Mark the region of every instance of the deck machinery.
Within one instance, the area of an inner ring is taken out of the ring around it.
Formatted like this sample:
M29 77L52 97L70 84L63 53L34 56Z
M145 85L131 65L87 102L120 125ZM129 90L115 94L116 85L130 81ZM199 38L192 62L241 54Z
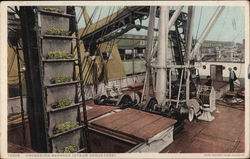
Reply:
M115 93L111 95L108 93L105 95L96 96L94 100L95 104L119 106L121 108L125 108L129 107L162 115L167 117L176 119L180 122L176 123L175 132L183 128L183 120L186 119L193 120L193 116L200 117L202 113L207 111L210 116L210 105L214 105L215 94L213 87L204 87L200 85L197 85L199 79L194 63L194 59L190 61L191 67L186 67L186 61L187 34L188 14L184 12L180 12L173 25L173 29L169 31L169 35L168 37L170 45L172 60L168 65L166 69L168 76L168 82L167 97L168 99L165 104L166 106L159 105L157 100L155 97L151 97L140 103L142 95L139 91L132 94L134 95L122 94L114 90L120 89L116 87L113 88ZM134 24L136 20L140 20L148 18L150 10L150 7L145 6L141 7L126 7L113 21L86 35L81 38L86 46L93 49L89 52L93 55L97 44L111 40L121 35L134 28L138 29L143 28L143 26ZM190 87L189 93L191 101L186 99L186 82L188 79ZM155 16L159 18L160 12L160 7L157 7ZM170 19L176 11L172 10L168 12ZM156 69L152 62L150 67ZM94 36L95 41L89 39ZM191 47L193 48L194 44L192 40ZM188 78L188 70L190 70L189 79ZM211 118L207 119L211 121Z

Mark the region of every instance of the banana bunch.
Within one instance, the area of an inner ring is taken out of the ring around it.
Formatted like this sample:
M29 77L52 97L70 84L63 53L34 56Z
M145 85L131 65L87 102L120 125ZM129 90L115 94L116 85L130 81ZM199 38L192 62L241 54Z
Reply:
M58 151L58 153L73 153L79 151L79 146L73 145L69 145L71 146L68 146L64 148L63 149Z
M52 12L63 13L63 11L61 9L57 8L43 8L43 10Z
M60 123L55 125L53 131L54 135L55 134L67 131L72 129L78 126L78 123L76 122L63 122L65 123Z
M54 77L50 79L50 83L53 84L66 82L70 82L71 81L71 77L65 76L67 77Z
M65 30L57 28L51 27L53 28L49 28L46 32L47 35L53 35L68 36L69 34L69 32Z
M72 59L73 57L73 55L64 51L56 50L54 51L49 51L47 55L47 59Z
M51 107L55 109L55 108L59 108L63 107L68 106L72 103L73 100L67 98L63 98L58 100L54 103L56 104L52 104Z

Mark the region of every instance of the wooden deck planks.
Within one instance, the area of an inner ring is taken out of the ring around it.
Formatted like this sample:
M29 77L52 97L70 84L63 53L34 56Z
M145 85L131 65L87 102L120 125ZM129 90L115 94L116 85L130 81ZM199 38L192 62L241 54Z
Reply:
M236 146L234 151L233 152L237 153L241 153L245 151L245 133L244 131L238 139L238 144Z
M217 107L220 112L221 113L213 113L213 114L215 117L214 121L210 122L209 123L206 128L201 131L203 134L212 136L217 137L224 138L225 140L229 140L233 141L237 140L238 136L240 136L244 130L244 112L233 108L227 107Z
M216 153L225 152L229 153L232 152L233 148L236 143L237 142L228 141L230 140L225 140L221 138L207 135L202 134L198 134L194 139L194 140L191 144L190 142L190 146L183 150L184 154L185 152L189 152L191 151L195 153L203 152L204 153Z
M228 85L230 84L226 81L215 81L214 80L213 85L216 90L226 86L227 85Z
M156 120L150 124L149 124L141 129L140 131L135 132L135 134L133 135L139 136L144 139L148 139L152 137L162 131L170 127L171 126L173 126L177 121L175 120L163 117L160 117L159 120Z
M128 108L129 109L126 109L111 115L102 119L98 120L92 123L94 124L102 126L105 126L107 128L111 128L109 129L115 130L124 125L126 125L131 122L138 119L143 112L141 111L136 110Z
M120 130L124 127L130 127L130 126L132 123L142 119L142 118L146 118L144 117L148 115L141 111L138 112L134 113L131 112L130 115L128 112L128 114L121 117L120 120L118 120L114 122L110 125L110 128L113 130L122 131ZM142 123L141 123L142 125L144 124Z
M126 109L111 115L95 121L91 124L95 125L118 132L125 134L127 134L130 136L134 136L141 139L146 140L147 140L160 132L166 129L175 123L176 121L172 119L165 118L161 116L141 111L129 108Z
M139 119L141 114L140 112L136 113L130 112L131 113L127 113L127 114L122 116L118 119L109 124L108 124L104 126L113 130L118 130L119 132L119 128L124 127L122 126L127 125L135 120Z
M216 106L218 111L212 112L216 119L211 122L208 122L196 120L192 121L191 123L187 121L186 122L184 130L177 134L174 140L174 142L167 147L161 152L165 153L167 152L174 153L178 153L176 152L183 153L218 153L243 153L245 149L244 148L244 111L239 110L232 108L228 106L222 106L218 104Z
M113 114L107 117L105 117L99 120L97 120L91 123L98 126L104 126L108 125L117 120L122 117L124 113L125 114L131 110L128 109L124 109L126 110L123 110L119 112Z
M104 106L98 105L100 106L96 106L91 109L87 110L87 119L90 120L91 120L105 114L110 112L116 109L117 109L117 107L111 106ZM81 114L82 116L83 118L83 114Z
M132 135L139 131L140 131L145 127L148 125L152 124L153 123L161 118L161 116L156 115L152 114L144 113L142 115L138 116L138 120L133 121L126 125L122 127L119 128L121 129L116 129L122 132L129 133L127 134L132 134Z

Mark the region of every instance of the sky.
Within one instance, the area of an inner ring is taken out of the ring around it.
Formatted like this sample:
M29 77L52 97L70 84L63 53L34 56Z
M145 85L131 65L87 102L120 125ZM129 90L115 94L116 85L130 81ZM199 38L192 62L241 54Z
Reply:
M225 7L223 11L214 26L211 30L206 39L206 40L225 41L233 41L235 42L242 43L242 42L244 38L245 27L244 18L245 20L244 11L244 7ZM211 6L196 6L195 9L193 36L194 38L199 37L203 30L204 30L210 19L214 13L217 7ZM94 17L93 22L95 22L107 16L109 12L113 12L118 10L123 7L121 6L102 6L98 7L94 6L88 6L87 9L90 16L92 15L95 9L96 9L96 12ZM132 30L127 33L132 34L146 35L147 31L143 29L142 28L139 32L134 29ZM79 28L85 27L85 23L82 17L79 22ZM143 24L144 26L148 26L148 20L143 20ZM80 8L77 8L77 14L80 15ZM184 7L183 11L187 13L187 7ZM174 9L177 7L173 6L170 6L169 9ZM158 19L157 21L156 19L156 23L155 27L157 28Z

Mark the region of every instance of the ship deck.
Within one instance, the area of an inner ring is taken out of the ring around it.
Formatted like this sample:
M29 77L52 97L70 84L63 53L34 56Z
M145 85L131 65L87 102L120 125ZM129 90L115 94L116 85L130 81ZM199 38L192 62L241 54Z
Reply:
M245 141L244 124L245 110L239 109L245 106L241 104L234 105L234 107L230 106L226 106L222 104L216 103L217 110L213 114L216 118L211 122L207 122L203 121L195 120L191 122L185 121L184 129L175 136L174 137L174 141L167 147L161 153L228 153L232 152L237 153L243 153L244 149ZM88 119L90 120L112 111L116 109L115 107L106 106L102 106L98 109L99 106L93 105L91 105L97 109L90 109L92 113L89 113ZM25 152L27 153L31 152L30 149L25 149L10 143L8 143L8 152L12 152L21 153Z
M195 120L191 122L187 121L185 123L184 129L178 134L174 138L174 142L162 151L164 153L244 153L245 139L244 125L245 111L240 109L245 106L242 104L238 104L233 106L224 105L217 103L216 107L218 107L216 111L212 113L216 118L211 122L207 122L203 121Z
M245 141L245 134L244 132L245 128L244 123L245 115L244 106L244 102L232 104L217 100L216 105L216 110L211 114L216 117L213 121L209 122L197 120L196 119L191 122L185 121L184 129L174 136L174 140L171 144L161 151L161 153L233 153L244 153ZM85 103L88 107L87 114L88 121L92 122L104 115L105 117L110 113L115 111L120 108L114 106L96 105L91 99ZM12 144L8 144L8 152L17 152L21 153L25 152L25 149L19 149L21 148ZM108 122L110 127L115 127L112 122ZM27 149L27 153L29 153L31 149ZM114 122L115 125L120 123ZM123 134L123 138L127 136Z
M244 153L245 139L245 134L244 130L245 126L244 122L245 116L244 106L244 102L242 103L232 105L228 105L225 103L217 100L216 105L216 110L212 114L216 118L211 122L202 121L198 120L194 120L190 122L186 120L185 122L184 129L175 136L174 137L174 141L167 147L161 153ZM89 104L94 108L89 115L93 116L99 117L101 113L102 115L108 113L116 109L109 106L98 106L93 104L93 102L89 101Z

